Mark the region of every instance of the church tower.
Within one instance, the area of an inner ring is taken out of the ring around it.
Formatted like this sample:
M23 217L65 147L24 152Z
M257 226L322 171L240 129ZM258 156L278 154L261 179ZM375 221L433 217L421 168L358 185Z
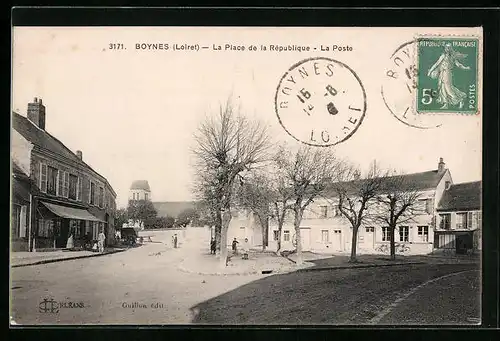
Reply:
M147 180L134 180L130 188L129 195L129 200L147 200L151 201L151 192L150 187Z

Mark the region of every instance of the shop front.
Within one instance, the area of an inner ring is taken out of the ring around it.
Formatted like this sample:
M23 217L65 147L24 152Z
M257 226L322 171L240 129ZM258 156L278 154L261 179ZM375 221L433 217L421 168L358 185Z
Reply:
M41 201L37 207L37 214L35 235L34 242L34 248L38 251L46 249L51 249L80 248L91 247L99 232L99 229L103 229L105 221L96 217L83 208L72 207Z

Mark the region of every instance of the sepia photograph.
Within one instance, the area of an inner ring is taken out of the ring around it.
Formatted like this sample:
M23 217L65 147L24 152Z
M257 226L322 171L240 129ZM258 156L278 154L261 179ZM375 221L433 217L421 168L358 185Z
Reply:
M483 29L479 27L255 27L163 26L53 27L13 26L12 37L10 245L10 325L195 325L474 326L481 324L482 178Z

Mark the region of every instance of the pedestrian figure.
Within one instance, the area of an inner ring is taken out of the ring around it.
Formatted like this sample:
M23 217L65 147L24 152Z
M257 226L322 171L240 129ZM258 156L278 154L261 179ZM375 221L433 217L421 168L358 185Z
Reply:
M178 239L177 238L177 234L174 234L173 239L173 244L174 248L177 248Z
M104 243L106 238L104 232L101 230L98 236L98 244L99 252L104 252Z
M211 254L215 254L216 252L216 242L215 238L212 238L210 245Z
M237 254L237 244L239 243L235 237L232 243L232 250L234 254Z
M243 245L243 259L248 259L249 247L248 238L245 238Z

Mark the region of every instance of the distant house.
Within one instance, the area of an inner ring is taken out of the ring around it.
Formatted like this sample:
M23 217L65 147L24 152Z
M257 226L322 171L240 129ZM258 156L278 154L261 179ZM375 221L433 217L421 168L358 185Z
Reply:
M46 112L42 100L35 99L33 103L29 103L27 117L12 112L12 145L11 150L12 174L11 251L33 251L41 249L59 249L68 247L68 240L71 235L74 242L73 246L81 246L86 238L96 239L100 230L105 231L107 244L114 244L114 218L116 194L106 178L97 172L84 162L81 151L72 152L60 141L46 131L45 126Z
M420 191L419 201L416 205L420 206L419 214L414 215L413 220L400 224L395 231L396 252L407 254L427 254L442 248L451 249L455 252L460 252L464 249L473 247L472 236L476 236L476 249L480 244L479 240L480 218L480 182L453 185L450 173L441 157L437 169L423 172L403 175L407 181ZM338 201L335 192L331 191L316 199L308 207L304 215L300 227L302 250L307 251L326 253L350 253L352 240L352 228L346 218L342 216L337 207ZM358 231L357 249L359 253L385 253L389 251L390 238L388 226L367 221ZM293 224L293 217L290 211L283 227L281 239L282 249L294 249L295 231ZM276 248L279 237L275 220L271 220L268 239L270 249Z
M437 222L435 232L434 245L435 249L447 251L464 252L468 249L481 249L481 182L477 181L475 182L461 183L447 186L437 208Z

